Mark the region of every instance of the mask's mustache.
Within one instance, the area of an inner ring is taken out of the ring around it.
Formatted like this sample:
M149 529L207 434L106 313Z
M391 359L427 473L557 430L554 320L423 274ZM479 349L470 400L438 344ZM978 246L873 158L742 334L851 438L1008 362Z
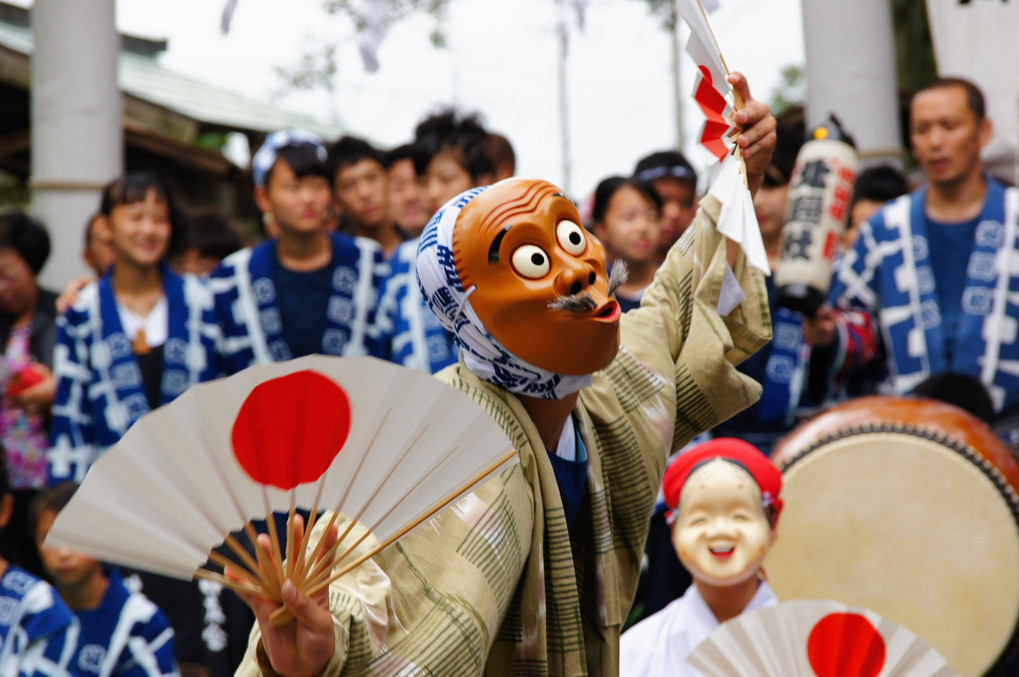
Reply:
M587 312L596 308L596 303L590 293L585 291L575 295L563 296L550 303L549 307L555 310L560 310L575 313ZM608 295L612 296L615 292L628 278L628 269L625 262L617 260L612 267L608 284Z

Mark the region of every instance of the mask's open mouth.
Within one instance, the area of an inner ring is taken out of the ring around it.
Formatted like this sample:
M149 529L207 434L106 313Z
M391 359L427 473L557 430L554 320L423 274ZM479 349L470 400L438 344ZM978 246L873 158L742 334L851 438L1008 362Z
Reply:
M618 302L611 300L600 308L596 314L595 317L599 319L609 319L609 320L617 318L620 314L620 308Z

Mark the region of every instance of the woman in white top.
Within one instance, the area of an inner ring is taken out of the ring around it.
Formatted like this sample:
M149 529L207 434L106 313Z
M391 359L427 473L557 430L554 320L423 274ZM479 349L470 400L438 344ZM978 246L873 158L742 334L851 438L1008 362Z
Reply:
M166 184L152 172L131 172L105 187L95 228L109 236L116 258L104 277L82 289L73 305L58 319L54 369L58 381L48 458L50 484L65 480L81 481L91 464L105 448L115 443L141 415L174 399L192 385L219 375L216 354L219 330L214 317L211 295L195 277L175 274L166 263L183 236L182 225Z

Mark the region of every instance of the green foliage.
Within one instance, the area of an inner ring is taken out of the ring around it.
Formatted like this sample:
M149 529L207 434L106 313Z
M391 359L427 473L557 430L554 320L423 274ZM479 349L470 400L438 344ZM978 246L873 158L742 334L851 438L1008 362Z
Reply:
M796 64L791 64L783 67L780 72L780 81L772 91L769 103L773 114L777 117L795 107L804 105L807 88L806 74L803 66Z
M387 25L391 25L415 13L424 12L434 19L434 26L429 36L433 45L438 48L446 47L446 37L443 27L447 8L450 0L388 0ZM366 27L365 12L367 2L363 0L323 0L323 7L327 13L345 15L353 22L358 33Z
M335 44L328 44L318 48L312 48L303 54L296 64L288 66L278 66L273 69L283 83L276 93L276 97L281 97L293 91L304 91L313 90L321 87L329 90L332 85L332 80L337 73L336 48Z
M195 141L195 146L208 150L221 151L227 145L228 136L228 132L208 132L199 135Z
M292 65L275 67L274 71L282 83L275 93L275 98L281 98L294 91L307 91L321 88L331 90L333 80L338 70L336 43L330 43L310 48ZM424 12L434 20L434 25L428 36L435 48L446 48L447 38L444 29L447 7L451 0L388 0L386 25L390 26L415 13ZM366 13L368 4L366 0L322 0L323 10L329 14L344 16L349 19L358 34L366 28Z
M661 22L662 29L671 32L674 30L679 19L674 6L673 0L643 0L648 6L650 14Z

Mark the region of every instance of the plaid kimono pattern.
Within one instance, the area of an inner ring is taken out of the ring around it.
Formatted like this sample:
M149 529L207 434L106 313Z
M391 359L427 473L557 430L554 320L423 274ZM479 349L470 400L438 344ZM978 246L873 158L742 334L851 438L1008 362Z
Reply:
M568 530L554 471L537 430L517 396L477 377L461 363L436 376L471 396L503 427L522 460L331 587L330 596L337 646L325 675L617 675L620 633L636 589L647 526L669 452L758 399L761 387L734 367L770 339L769 310L763 278L739 257L733 271L747 298L725 318L717 314L718 300L727 269L725 240L713 229L720 205L711 196L703 199L699 219L673 249L645 294L643 306L622 317L620 350L615 360L582 391L574 413L589 457L586 494L572 530ZM273 674L255 630L239 675Z
M223 331L223 363L228 373L235 373L249 366L291 359L293 355L284 335L281 316L277 305L274 272L276 239L270 239L252 248L243 249L227 257L207 280L214 296L217 317ZM321 354L342 356L382 355L373 326L379 286L388 269L376 242L334 233L330 235L333 252L332 294L327 307L313 311L327 314L327 327L322 339Z
M400 244L389 263L390 269L388 276L383 283L376 318L376 329L387 359L401 365L433 373L457 362L458 352L453 335L445 329L425 303L418 284L415 264L417 256L419 240L415 239Z
M160 609L141 593L129 590L119 573L111 570L108 587L97 608L78 613L81 629L71 668L80 677L150 677L175 676L179 674L174 651L173 631Z
M831 299L838 307L865 311L875 315L887 356L888 377L883 389L898 394L907 393L931 374L947 370L978 376L989 390L998 412L1014 401L1019 390L1019 204L1019 192L988 178L987 196L977 225L962 292L962 313L955 338L956 352L949 363L944 348L946 338L939 308L936 285L930 260L924 209L926 191L925 187L889 203L869 222L863 224L855 248L848 252L832 284ZM859 361L860 350L876 353L875 345L858 344L845 351L845 357Z
M51 438L48 454L49 484L70 480L80 482L95 459L108 447L119 441L133 423L150 409L131 342L120 325L110 280L108 276L82 290L77 301L57 322L57 340L54 359L54 371L58 382L56 398L52 409ZM192 275L180 276L163 267L163 280L169 311L168 338L163 347L163 370L161 384L161 404L167 404L194 384L216 378L220 375L217 347L220 339L220 330L213 311L212 296L202 282Z
M76 618L50 585L17 566L9 565L0 580L0 677L67 677L72 674L70 664L79 630Z

